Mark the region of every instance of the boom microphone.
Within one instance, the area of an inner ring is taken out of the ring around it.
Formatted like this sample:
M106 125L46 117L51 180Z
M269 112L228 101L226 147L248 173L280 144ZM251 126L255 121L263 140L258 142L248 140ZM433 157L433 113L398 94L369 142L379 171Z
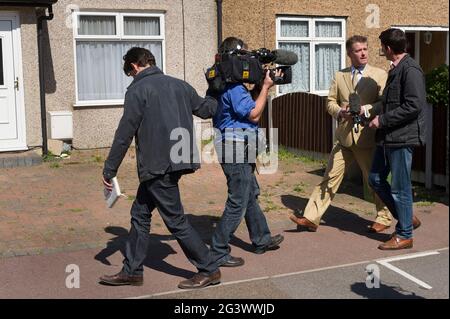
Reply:
M297 63L298 59L298 58L297 54L291 51L281 49L277 49L272 51L275 57L274 63L282 65L293 65Z

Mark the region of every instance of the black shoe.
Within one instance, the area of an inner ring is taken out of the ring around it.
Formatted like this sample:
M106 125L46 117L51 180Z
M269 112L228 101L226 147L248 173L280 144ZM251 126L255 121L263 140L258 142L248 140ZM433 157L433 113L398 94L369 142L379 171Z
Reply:
M244 263L245 263L243 258L230 256L231 257L228 261L218 266L223 267L238 267L244 265Z
M101 277L100 278L100 283L105 285L116 286L127 285L138 286L142 286L143 284L143 276L129 275L125 274L122 271L114 275L105 275Z
M255 249L254 253L257 254L262 254L269 250L274 250L278 248L280 243L284 240L284 236L279 234L272 237L269 243L262 247Z
M183 289L197 289L206 287L210 285L214 285L220 283L221 274L219 269L213 273L209 275L203 274L204 273L199 273L195 274L192 278L183 281L179 283L178 288Z

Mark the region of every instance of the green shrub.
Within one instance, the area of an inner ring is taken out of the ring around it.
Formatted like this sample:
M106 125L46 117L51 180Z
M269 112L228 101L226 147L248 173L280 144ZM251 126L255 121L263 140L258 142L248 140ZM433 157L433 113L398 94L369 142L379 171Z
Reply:
M427 98L428 102L434 105L443 105L448 107L449 96L449 65L444 64L439 67L435 68L430 72L426 76L426 80Z

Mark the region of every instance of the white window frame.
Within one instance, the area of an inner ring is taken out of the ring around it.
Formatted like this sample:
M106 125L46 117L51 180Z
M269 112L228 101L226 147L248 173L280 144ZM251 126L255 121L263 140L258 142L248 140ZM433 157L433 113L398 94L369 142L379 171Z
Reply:
M80 101L78 95L77 59L76 58L76 45L77 41L128 41L132 40L139 41L157 41L161 42L162 54L162 71L165 71L166 56L165 51L165 22L163 13L139 13L117 12L85 11L73 11L72 15L73 27L73 48L75 84L75 102L74 107L93 106L105 106L124 105L124 99L94 100L84 101ZM78 26L79 16L114 16L116 24L116 35L78 35ZM130 36L124 34L124 17L157 17L160 21L160 34L156 36Z
M337 44L341 46L341 68L345 67L345 62L346 56L345 52L346 30L346 18L318 17L293 17L281 16L276 18L276 44L277 50L280 46L280 43L293 43L291 42L309 44L310 56L310 83L309 85L310 89L309 93L325 96L328 95L329 90L315 90L315 46L319 44ZM281 21L304 21L308 22L308 37L281 37ZM341 37L331 37L327 38L323 37L316 37L316 22L340 22L342 27L342 32ZM276 92L277 96L282 95L279 90L279 86L276 86Z

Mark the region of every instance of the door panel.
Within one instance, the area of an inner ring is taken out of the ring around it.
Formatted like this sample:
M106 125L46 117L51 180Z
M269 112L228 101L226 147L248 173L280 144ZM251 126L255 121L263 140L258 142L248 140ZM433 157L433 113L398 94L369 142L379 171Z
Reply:
M24 120L22 106L18 104L19 90L18 82L19 78L17 72L19 60L19 56L18 52L14 50L16 46L14 34L20 31L17 27L15 18L11 17L2 17L0 14L0 151L4 151L22 149L26 148L25 141Z

